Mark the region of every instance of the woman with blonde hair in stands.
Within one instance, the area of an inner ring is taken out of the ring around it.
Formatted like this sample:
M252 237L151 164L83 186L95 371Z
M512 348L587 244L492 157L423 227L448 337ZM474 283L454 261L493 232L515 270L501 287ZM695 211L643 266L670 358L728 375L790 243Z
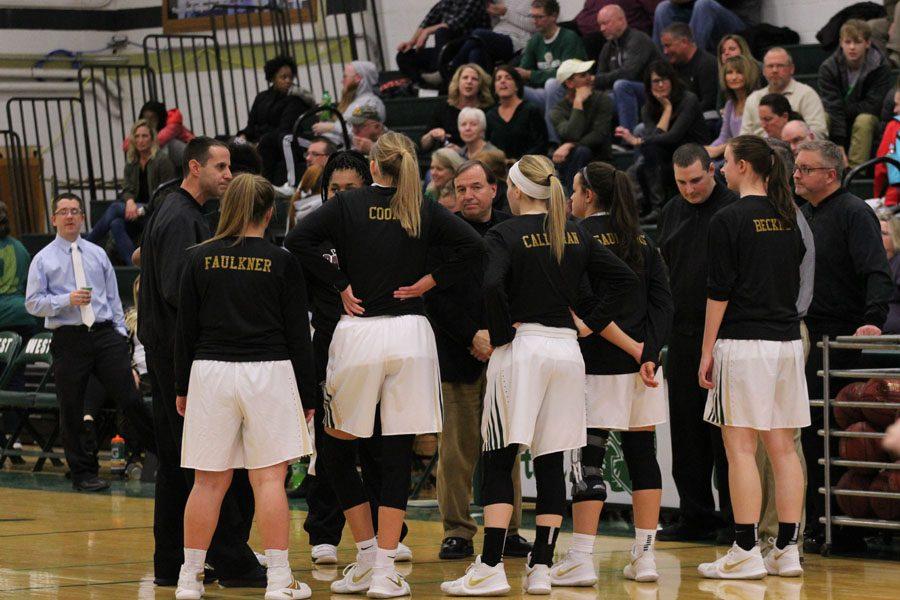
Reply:
M465 161L453 148L446 147L434 151L431 155L430 172L430 180L425 188L424 195L425 199L435 201L439 199L440 190L449 183L452 183L453 178L456 168Z
M719 81L720 89L726 99L722 115L722 123L719 135L706 149L712 159L719 158L723 155L726 141L740 134L744 105L748 96L759 87L760 71L752 57L739 55L726 58L724 65L720 68Z
M494 105L494 98L491 92L491 76L478 64L470 63L459 67L455 72L449 86L447 101L436 108L428 125L428 132L421 138L420 145L426 151L439 146L454 146L458 151L464 144L459 134L458 119L461 110L468 107L485 110Z
M555 545L566 507L563 453L586 445L585 394L585 367L576 338L601 332L626 345L626 336L611 322L614 313L628 298L639 280L626 264L566 218L566 198L551 161L545 156L527 155L510 167L508 197L514 216L487 232L488 262L483 280L488 330L493 351L488 364L482 431L484 441L483 464L484 543L482 553L462 578L442 583L444 594L466 596L501 595L510 591L502 559L504 542L513 507L513 489L509 473L521 447L529 450L533 458L537 490L536 537L526 570L525 593L550 594L551 586L550 570ZM604 287L600 298L580 298L576 292L585 276L594 288Z
M324 393L324 417L326 436L321 459L331 474L331 480L357 546L357 559L331 587L333 593L367 593L371 597L385 598L410 595L410 587L394 568L410 483L412 446L415 435L441 431L440 380L434 335L425 314L422 296L436 285L447 286L464 276L472 261L482 260L483 242L474 229L435 202L423 201L415 147L408 137L388 131L375 142L369 159L374 185L335 194L333 198L305 218L286 236L285 247L299 257L308 274L340 291L345 314L338 322L330 346ZM382 441L382 488L379 500L377 539L368 498L356 468L356 440L373 436L377 406L380 410ZM430 272L426 263L430 246L438 244L447 248L447 260ZM337 263L323 257L320 246L330 240L337 250Z
M184 556L175 597L180 600L194 600L204 596L203 577L206 554L215 531L222 500L229 487L234 469L247 468L257 507L257 522L265 549L267 572L266 600L309 599L311 588L294 579L288 557L289 537L289 510L284 484L288 465L313 451L305 422L315 405L316 379L312 356L304 279L297 259L263 238L274 211L274 190L270 183L258 175L242 174L233 179L223 197L217 234L189 250L180 284L175 342L175 382L177 411L184 417L181 467L194 470L195 478L184 513Z

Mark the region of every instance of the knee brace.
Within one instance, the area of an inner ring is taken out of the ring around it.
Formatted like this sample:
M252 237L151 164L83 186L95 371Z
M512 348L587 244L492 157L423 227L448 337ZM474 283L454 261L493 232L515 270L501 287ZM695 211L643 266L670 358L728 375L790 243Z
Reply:
M545 514L564 515L566 503L565 494L565 475L563 467L563 452L560 451L540 456L533 460L537 491L536 514Z
M410 489L412 448L415 436L409 433L408 435L397 435L383 436L381 443L381 471L382 483L380 497L380 506L402 510L406 510Z
M485 506L495 504L514 504L514 492L511 471L518 454L518 445L514 444L501 449L482 452L483 475L482 480L482 500Z
M622 433L622 448L632 485L632 492L647 489L661 489L662 485L661 474L657 459L653 431L629 431Z
M323 441L322 454L319 458L325 465L330 480L342 510L347 510L361 504L367 503L368 499L356 467L357 458L356 453L357 441L339 439L325 433Z
M607 489L603 477L603 465L610 433L606 430L590 428L587 432L587 445L579 450L573 451L573 461L571 476L573 502L592 501L605 501L607 497Z

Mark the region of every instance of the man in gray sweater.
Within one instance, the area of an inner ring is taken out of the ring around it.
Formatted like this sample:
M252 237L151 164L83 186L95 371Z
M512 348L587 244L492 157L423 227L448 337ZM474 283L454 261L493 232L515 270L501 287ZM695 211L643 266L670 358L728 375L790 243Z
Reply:
M556 80L566 89L566 95L551 111L551 120L557 134L562 142L552 154L552 160L556 164L564 187L570 194L575 174L593 159L611 160L611 149L613 104L607 93L593 89L593 77L590 72L595 62L570 59L563 62L557 71Z
M639 122L640 111L646 98L643 82L644 73L648 65L659 56L658 50L647 34L629 27L624 10L618 5L607 5L598 12L597 19L600 31L607 41L599 55L595 83L597 89L611 92L620 125L632 131Z

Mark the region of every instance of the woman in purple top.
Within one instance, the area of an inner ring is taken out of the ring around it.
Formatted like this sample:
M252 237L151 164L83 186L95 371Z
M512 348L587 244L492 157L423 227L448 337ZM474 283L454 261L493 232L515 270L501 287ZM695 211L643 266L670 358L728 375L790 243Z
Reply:
M753 91L757 89L760 75L758 66L753 59L742 55L738 55L727 58L720 72L720 86L727 100L723 112L722 124L718 138L705 148L712 159L720 159L724 153L726 142L740 133L742 117L747 96Z

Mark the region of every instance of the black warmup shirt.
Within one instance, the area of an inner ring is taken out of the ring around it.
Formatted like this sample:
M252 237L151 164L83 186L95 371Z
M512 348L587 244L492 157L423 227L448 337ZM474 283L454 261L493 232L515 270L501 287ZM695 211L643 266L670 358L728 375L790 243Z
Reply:
M436 202L423 202L421 206L421 232L418 238L411 238L393 216L390 203L396 189L377 186L370 186L336 194L332 199L303 219L285 238L285 248L293 252L313 275L337 290L343 290L352 283L354 296L360 299L365 310L364 317L409 315L424 315L424 301L420 298L397 300L392 295L398 288L411 285L428 273L427 262L429 249L436 246L447 247L447 261L430 272L439 287L445 287L463 277L483 252L483 242L472 228ZM329 260L324 260L319 247L328 240L334 243L340 268Z
M488 328L493 346L508 344L515 336L514 322L537 323L545 326L576 329L570 313L570 306L594 332L598 332L606 327L625 303L631 301L637 282L637 277L628 266L572 222L566 222L566 242L562 263L556 261L544 225L546 214L529 214L510 218L487 232L488 263L484 279L484 290ZM593 291L599 295L595 298L580 293L585 275Z
M138 337L147 349L169 355L174 352L174 337L180 278L188 253L188 248L211 237L210 231L200 206L189 193L182 188L178 188L167 196L152 213L145 228L141 249L141 281L139 299Z
M474 335L480 330L486 328L482 287L484 274L484 263L471 267L462 279L443 289L434 289L426 295L425 306L435 334L442 381L471 383L478 379L486 364L474 358L469 351ZM466 221L459 212L458 217L474 229L483 237L493 226L510 218L508 213L497 210L492 210L490 219L485 223ZM443 263L443 248L432 251L434 264Z
M702 336L704 325L707 294L708 260L708 236L710 219L719 210L737 200L737 195L721 183L716 183L709 198L701 204L691 204L680 196L671 199L662 209L659 228L659 248L669 270L669 279L675 310L673 331L681 335Z
M665 266L658 250L646 236L640 235L643 263L641 268L637 273L640 283L634 302L627 305L616 315L615 322L626 333L639 342L644 342L644 349L640 364L649 361L659 364L659 356L671 328L674 309ZM587 374L594 375L611 375L637 372L641 366L631 356L598 334L579 339ZM618 243L617 234L613 230L608 213L588 217L580 222L582 229L611 251ZM604 293L605 283L599 293Z
M335 328L343 312L343 305L338 291L330 284L317 279L308 269L303 269L310 300L311 324L315 331L315 336L325 336L329 344ZM333 244L328 241L318 246L318 252L321 258L338 266L337 254Z
M718 212L711 220L709 232L709 263L708 294L710 299L729 302L718 335L719 339L739 339L785 341L800 339L800 319L797 310L797 300L800 288L800 266L805 250L800 230L780 217L766 196L745 196Z
M305 285L299 265L291 254L261 238L246 238L235 246L236 238L226 238L193 248L189 253L180 287L175 348L175 371L176 391L180 396L187 393L192 361L199 360L238 362L291 361L303 403L308 409L314 406L317 382L311 348Z
M862 325L868 324L881 328L887 318L888 304L894 289L876 215L865 202L843 189L839 189L816 206L808 203L801 208L813 233L816 249L814 287L812 302L804 319L811 330L818 333L851 334Z

